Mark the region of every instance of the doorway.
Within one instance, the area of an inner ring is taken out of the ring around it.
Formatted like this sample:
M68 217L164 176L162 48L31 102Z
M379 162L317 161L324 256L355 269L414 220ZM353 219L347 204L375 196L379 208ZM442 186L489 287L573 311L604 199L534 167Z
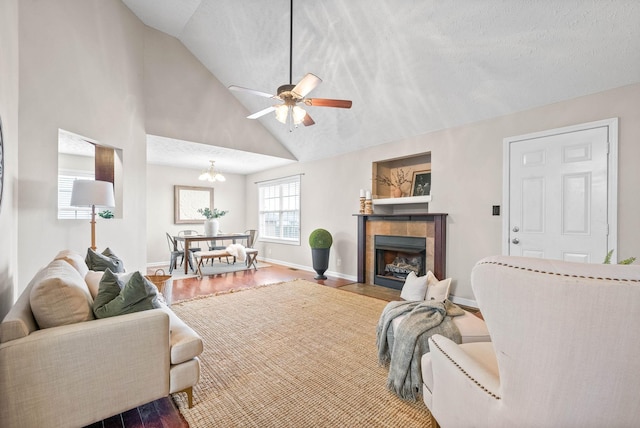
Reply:
M503 254L591 263L602 263L608 251L617 247L617 136L618 122L616 118L504 139L503 174Z

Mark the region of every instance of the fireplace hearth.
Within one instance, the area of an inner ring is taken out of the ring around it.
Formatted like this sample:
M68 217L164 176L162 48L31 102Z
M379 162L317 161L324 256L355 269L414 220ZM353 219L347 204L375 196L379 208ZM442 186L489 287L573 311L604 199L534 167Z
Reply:
M426 255L426 239L422 237L400 236L374 235L375 267L374 284L396 289L401 289L408 274L412 272L419 276L425 275Z

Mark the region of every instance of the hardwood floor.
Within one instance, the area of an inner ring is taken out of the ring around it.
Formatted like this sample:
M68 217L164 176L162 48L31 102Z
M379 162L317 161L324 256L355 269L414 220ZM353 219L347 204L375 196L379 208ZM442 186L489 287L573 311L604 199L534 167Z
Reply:
M366 295L388 301L399 300L400 291L374 285L357 284L350 280L333 277L329 277L325 280L315 280L316 272L309 272L275 264L257 269L206 276L201 279L194 277L173 280L171 295L171 300L174 302L201 296L219 293L231 290L236 290L298 279L305 279L323 285ZM153 274L159 267L148 268L148 274ZM168 272L168 268L164 267L165 272Z

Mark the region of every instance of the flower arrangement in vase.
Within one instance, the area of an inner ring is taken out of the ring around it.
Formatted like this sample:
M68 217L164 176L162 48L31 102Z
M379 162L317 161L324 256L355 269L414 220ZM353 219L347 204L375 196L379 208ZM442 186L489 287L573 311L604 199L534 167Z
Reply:
M207 236L217 236L219 228L219 223L217 219L227 214L229 212L216 209L215 207L212 211L209 207L197 209L197 212L204 216L206 219L204 224L205 234Z
M411 183L411 180L407 176L406 172L401 168L395 169L397 170L391 172L389 176L385 175L377 175L375 179L377 182L388 186L393 189L391 195L394 197L401 197L403 194L402 189L402 185L407 183Z

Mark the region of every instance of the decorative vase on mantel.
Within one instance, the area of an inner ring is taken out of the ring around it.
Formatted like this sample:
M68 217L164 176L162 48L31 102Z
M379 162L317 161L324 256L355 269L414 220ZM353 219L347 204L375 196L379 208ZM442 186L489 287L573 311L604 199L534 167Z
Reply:
M392 192L392 196L395 198L403 197L402 196L402 191L400 187L394 187L394 188Z
M219 227L219 221L216 219L211 218L213 219L206 219L204 223L204 228L205 236L216 236L218 235Z

